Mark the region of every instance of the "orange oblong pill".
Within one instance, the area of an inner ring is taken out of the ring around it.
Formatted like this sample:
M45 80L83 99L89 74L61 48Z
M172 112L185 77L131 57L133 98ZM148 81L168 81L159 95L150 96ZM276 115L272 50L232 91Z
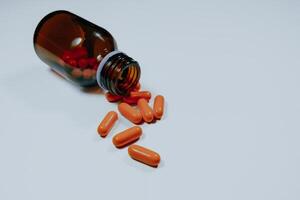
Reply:
M134 108L128 104L126 103L121 103L118 105L118 109L121 114L130 121L136 124L140 123L142 120L142 116L139 110Z
M116 102L122 99L122 97L120 96L114 95L109 92L108 91L105 95L105 96L107 100L107 101L112 102Z
M128 104L132 105L136 105L137 104L137 100L139 99L128 97L123 97L122 101Z
M139 99L142 98L149 100L151 99L151 93L148 91L134 91L130 92L130 97L133 98Z
M103 137L107 136L107 135L115 123L117 121L118 117L117 113L113 111L109 111L111 112L108 112L99 125L97 131L98 129L98 133Z
M130 97L123 97L122 101L131 105L136 105L139 99L140 98L135 98L128 96ZM147 100L148 103L149 101L149 99L145 99Z
M131 158L138 161L153 167L157 167L160 162L160 155L157 153L151 150L141 146L137 145L131 145L128 149L128 154L129 154Z
M148 100L143 99L139 99L137 105L140 110L141 113L144 120L144 121L149 122L153 121L154 116L152 108L150 107L147 101Z
M161 95L157 95L154 100L153 111L154 115L156 119L161 119L162 116L164 112L164 97Z
M120 148L126 146L126 145L131 143L139 139L142 134L142 129L138 126L134 126L119 133L113 137L113 144L118 148Z

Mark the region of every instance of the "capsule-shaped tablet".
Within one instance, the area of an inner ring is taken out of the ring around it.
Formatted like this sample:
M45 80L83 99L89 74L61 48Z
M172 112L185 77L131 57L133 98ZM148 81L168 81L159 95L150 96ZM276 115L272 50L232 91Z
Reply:
M142 115L143 120L147 122L152 122L154 117L152 108L150 107L147 101L148 100L143 99L139 99L137 105Z
M69 59L65 61L67 62L66 63L70 65L70 67L75 68L77 67L77 61L74 59Z
M71 51L64 51L61 57L62 57L63 60L66 61L70 59L73 59L74 58Z
M130 97L123 97L122 101L131 105L136 105L139 99L140 98L135 98L128 96ZM149 99L145 99L147 100L148 103L149 101Z
M88 55L87 49L84 47L80 47L73 49L72 54L72 56L76 59L82 58L86 58Z
M157 95L159 96L156 96L154 100L153 111L154 115L156 119L161 119L162 116L164 112L164 97L161 95Z
M128 104L132 105L136 105L137 104L137 100L139 99L128 97L123 97L122 101Z
M98 132L102 137L106 137L109 132L115 123L117 121L118 117L117 113L113 111L109 111L111 112L108 112L101 122L98 127Z
M124 147L125 146L139 139L142 134L142 129L138 126L134 126L119 133L113 137L113 144L118 148Z
M92 76L95 77L96 75L97 70L92 69Z
M141 146L137 145L131 145L128 149L128 154L129 154L131 158L138 161L153 167L157 167L160 162L160 155L157 153L151 150Z
M82 76L82 72L81 69L75 68L71 71L73 72L71 73L74 78L80 78Z
M83 73L83 78L86 79L91 79L93 75L92 72L92 70L90 69L84 69L82 75Z
M78 60L78 67L81 68L86 68L88 65L88 60L84 58L82 58Z
M91 68L92 67L97 64L97 59L95 58L87 58L88 64Z
M149 100L151 99L151 93L148 91L133 91L131 92L130 93L130 97L132 98L136 98L138 99L143 98Z
M140 123L142 120L142 116L139 110L134 108L128 104L126 103L121 103L118 105L118 109L121 114L130 121L136 124Z
M109 92L108 91L105 95L105 96L107 100L107 101L112 102L116 102L122 99L122 97L120 96L114 95Z

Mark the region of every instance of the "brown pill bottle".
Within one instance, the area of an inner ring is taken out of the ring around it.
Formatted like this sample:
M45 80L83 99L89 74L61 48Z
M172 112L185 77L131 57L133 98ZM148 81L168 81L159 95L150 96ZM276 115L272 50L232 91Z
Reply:
M138 62L133 59L122 52L118 51L116 42L111 34L106 30L68 11L60 10L51 13L45 16L38 24L34 33L34 49L39 58L54 70L65 78L82 87L87 87L99 85L103 89L108 91L116 95L126 96L139 82L141 72Z

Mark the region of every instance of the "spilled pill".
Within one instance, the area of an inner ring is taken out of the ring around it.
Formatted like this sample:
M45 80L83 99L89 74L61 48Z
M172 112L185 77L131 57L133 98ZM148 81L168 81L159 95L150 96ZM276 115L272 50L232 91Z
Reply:
M122 101L131 105L136 105L139 99L140 98L135 98L128 96L130 97L123 97ZM148 103L149 101L149 99L145 99L147 100Z
M138 126L134 126L119 133L113 137L113 144L118 148L120 148L126 146L126 145L131 143L139 139L142 134L142 129Z
M143 98L149 100L151 99L151 93L148 91L133 91L131 92L130 93L130 97L132 98L136 98L138 99Z
M156 96L154 100L153 111L154 115L156 119L161 119L162 116L164 111L164 97L161 95L157 95L159 96Z
M137 101L138 99L130 97L123 97L122 101L128 104L133 105L137 104Z
M107 136L107 135L115 123L117 121L118 117L117 113L113 111L109 111L111 112L108 112L101 122L98 127L98 133L103 137Z
M154 116L153 113L152 109L149 105L147 101L148 100L143 99L139 99L137 104L140 111L142 115L142 119L143 117L144 121L149 122L153 121Z
M141 146L137 145L133 144L135 145L131 145L128 149L128 154L134 159L138 161L153 167L157 167L160 162L160 155L157 153L151 150Z
M142 116L139 110L134 108L128 104L126 103L121 103L118 105L118 109L121 114L130 121L136 124L140 123L142 120Z
M120 96L114 95L109 92L108 91L105 95L105 96L107 100L107 101L112 102L116 102L122 99L122 97Z

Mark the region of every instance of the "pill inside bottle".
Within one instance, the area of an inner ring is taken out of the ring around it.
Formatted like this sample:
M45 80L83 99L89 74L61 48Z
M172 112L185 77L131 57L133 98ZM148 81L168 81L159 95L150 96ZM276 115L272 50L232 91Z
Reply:
M99 85L103 89L109 91L112 95L127 96L135 89L139 82L140 76L140 67L137 61L136 61L124 53L118 50L116 41L113 37L107 30L88 21L70 12L61 10L50 13L44 17L38 24L34 33L34 48L40 59L48 65L56 72L68 80L82 87L87 87Z

